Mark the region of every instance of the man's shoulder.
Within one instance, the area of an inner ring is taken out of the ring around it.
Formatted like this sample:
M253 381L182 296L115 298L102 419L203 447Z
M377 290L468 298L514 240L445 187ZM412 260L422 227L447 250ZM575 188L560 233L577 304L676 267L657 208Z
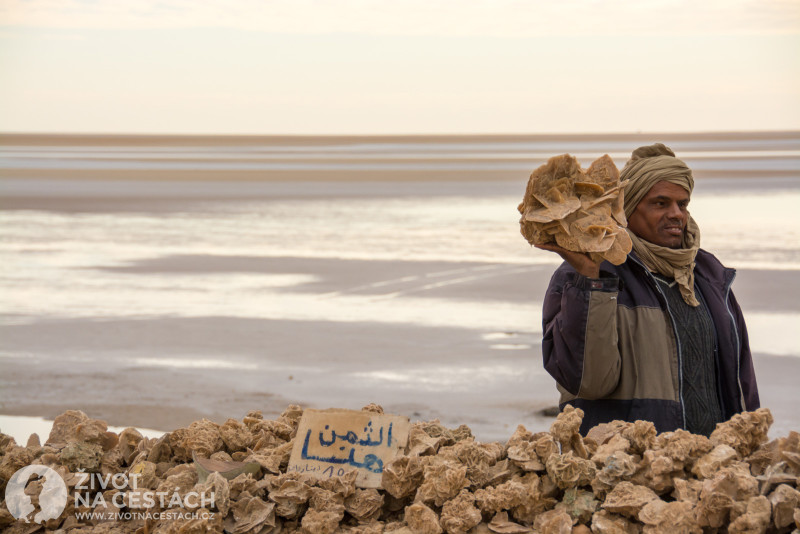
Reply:
M703 248L699 249L695 258L695 273L700 276L710 280L719 282L723 284L732 281L736 271L732 268L727 267L714 255Z

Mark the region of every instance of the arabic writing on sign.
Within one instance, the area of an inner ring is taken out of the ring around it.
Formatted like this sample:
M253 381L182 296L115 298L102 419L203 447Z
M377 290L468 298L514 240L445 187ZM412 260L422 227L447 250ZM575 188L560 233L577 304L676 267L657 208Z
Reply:
M291 465L287 468L287 472L308 473L320 477L330 478L335 476L340 477L346 474L347 470L343 467L336 468L333 464L323 468L322 466L314 466L307 464L303 465Z
M288 468L292 472L307 473L319 478L338 476L353 470L359 472L355 483L361 487L380 487L380 480L385 464L396 456L400 447L406 444L409 424L407 418L371 412L340 410L306 410L300 423Z
M359 439L355 431L348 431L344 434L337 434L336 431L330 430L330 425L325 425L325 431L331 431L330 439L325 439L323 430L318 433L319 445L324 448L334 447L333 453L329 456L317 456L309 453L309 445L311 440L312 430L307 430L302 449L301 458L305 460L312 460L334 464L346 464L354 467L366 469L374 473L383 473L383 462L376 454L366 454L361 462L356 459L356 451L354 447L349 448L345 445L335 446L337 442L366 447L377 447L383 444L384 427L379 427L379 440L373 440L374 427L371 420L364 429L365 438ZM393 423L389 423L387 434L387 440L386 447L391 448ZM342 459L340 452L348 450L347 456Z

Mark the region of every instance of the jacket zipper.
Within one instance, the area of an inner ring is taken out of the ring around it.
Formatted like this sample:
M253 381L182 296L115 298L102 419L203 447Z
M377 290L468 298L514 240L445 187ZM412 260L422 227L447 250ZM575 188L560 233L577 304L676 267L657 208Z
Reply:
M675 324L675 320L669 308L666 297L660 287L656 279L645 266L636 259L632 258L635 262L641 266L658 292L667 311L675 339L678 359L679 371L679 389L678 393L681 410L682 420L682 428L686 429L686 417L683 396L682 360L682 354L679 336Z
M729 299L730 289L737 273L733 270L733 275L730 281L726 283L725 290L725 305L732 323L733 330L736 344L736 355L737 371L736 375L740 396L740 411L745 411L745 403L743 391L740 378L740 370L741 350L738 331L735 318L729 306Z

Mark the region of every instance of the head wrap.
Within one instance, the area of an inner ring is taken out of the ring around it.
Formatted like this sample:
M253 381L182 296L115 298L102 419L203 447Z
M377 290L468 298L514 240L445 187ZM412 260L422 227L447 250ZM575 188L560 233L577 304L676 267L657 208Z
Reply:
M692 172L684 162L676 157L673 151L660 143L636 149L620 174L620 179L624 188L624 205L626 217L630 218L639 203L657 182L666 181L681 186L691 194L694 184ZM670 278L674 278L678 284L684 301L691 306L699 306L694 290L694 260L700 245L700 229L690 215L683 235L682 248L674 249L657 245L643 239L629 231L635 253L649 269Z

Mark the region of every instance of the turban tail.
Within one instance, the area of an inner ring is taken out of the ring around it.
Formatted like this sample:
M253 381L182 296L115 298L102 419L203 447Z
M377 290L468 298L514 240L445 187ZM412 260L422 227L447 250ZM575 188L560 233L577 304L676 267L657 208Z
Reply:
M694 260L700 245L700 230L693 218L689 215L683 238L682 247L677 249L659 246L643 239L629 231L635 253L649 269L670 278L674 278L678 284L684 301L691 306L699 306L694 290ZM625 215L629 219L639 203L657 182L666 181L681 186L691 194L694 184L691 171L683 161L671 155L664 154L651 157L636 158L636 151L633 157L625 166L619 175L624 189L624 203Z

